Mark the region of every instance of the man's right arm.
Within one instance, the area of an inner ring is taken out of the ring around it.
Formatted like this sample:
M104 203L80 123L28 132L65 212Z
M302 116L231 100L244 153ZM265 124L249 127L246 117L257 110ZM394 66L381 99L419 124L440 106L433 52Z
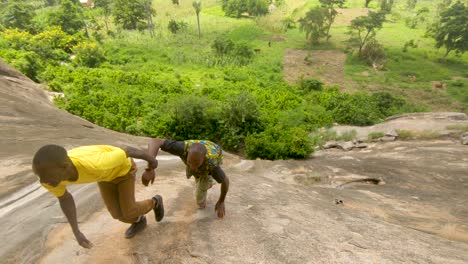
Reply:
M159 150L164 143L165 140L164 139L160 139L154 138L155 139L151 139L148 145L148 152L152 157L156 157L159 151Z
M90 248L93 246L91 242L82 234L78 227L75 202L72 195L67 191L65 191L64 195L58 198L60 205L60 206L70 225L77 241L82 247L86 248Z

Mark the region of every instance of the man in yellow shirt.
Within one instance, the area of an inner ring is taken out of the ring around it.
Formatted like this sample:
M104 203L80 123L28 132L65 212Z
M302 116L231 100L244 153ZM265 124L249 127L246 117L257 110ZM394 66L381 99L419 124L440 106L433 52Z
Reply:
M155 174L154 170L158 165L157 160L146 152L132 147L126 147L122 148L106 145L85 146L72 149L67 152L63 147L55 145L47 145L40 148L36 153L33 159L33 171L39 178L41 185L48 190L58 198L61 208L67 219L78 242L82 247L91 248L92 244L81 232L78 227L76 213L76 208L73 197L66 189L66 185L97 182L106 207L114 219L131 224L125 233L125 238L131 238L145 227L147 222L144 215L153 209L157 223L165 216L162 198L159 194L151 199L135 202L135 175L137 168L132 158L144 159L149 163L143 174L143 178L151 178L153 183Z

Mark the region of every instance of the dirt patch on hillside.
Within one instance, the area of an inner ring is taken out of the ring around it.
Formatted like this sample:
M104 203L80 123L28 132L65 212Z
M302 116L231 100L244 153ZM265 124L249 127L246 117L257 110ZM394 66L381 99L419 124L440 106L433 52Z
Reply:
M350 8L352 9L337 8L338 15L335 19L335 21L334 25L349 25L353 19L359 16L365 16L369 13L367 8Z
M353 85L352 81L345 78L344 67L346 60L346 54L340 51L334 50L316 50L312 51L291 49L287 49L284 58L284 78L288 83L293 84L302 78L312 78L317 79L329 86L338 86L343 89L347 90L352 89Z

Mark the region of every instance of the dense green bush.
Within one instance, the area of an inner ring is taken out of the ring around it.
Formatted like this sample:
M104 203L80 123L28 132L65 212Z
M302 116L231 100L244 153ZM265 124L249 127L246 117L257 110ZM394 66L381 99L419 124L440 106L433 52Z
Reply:
M174 19L171 19L168 23L168 28L171 33L175 34L186 29L188 25L185 21L178 21Z
M219 119L221 134L220 136L224 149L237 151L242 148L245 137L249 134L261 131L263 128L260 110L256 101L248 92L244 92L227 99L227 103L223 104L220 120Z
M240 18L243 13L247 13L252 16L259 16L268 14L268 9L269 1L263 0L222 0L222 8L226 15Z
M252 159L257 158L269 159L269 160L293 158L305 158L314 151L310 137L309 139L308 131L300 127L284 129L284 128L277 126L271 127L260 133L250 134L245 140L247 157Z
M306 78L307 79L301 78L299 82L299 88L306 93L312 91L321 91L323 88L324 83L316 79Z
M217 37L213 43L211 47L212 47L216 55L217 55L221 56L230 54L234 49L234 42L230 39L223 37Z
M104 53L104 50L95 43L82 42L73 48L73 53L75 54L76 58L75 58L78 65L93 68L97 67L106 60Z
M229 39L225 37L217 37L211 46L215 54L223 59L229 59L232 65L233 64L245 65L251 62L254 56L254 52L252 46L245 42L240 42L236 43Z

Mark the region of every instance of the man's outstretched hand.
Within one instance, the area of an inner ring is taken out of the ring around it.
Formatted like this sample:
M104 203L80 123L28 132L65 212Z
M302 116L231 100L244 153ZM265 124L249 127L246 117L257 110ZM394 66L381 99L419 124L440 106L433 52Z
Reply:
M93 244L80 232L78 232L75 236L79 245L85 248L89 249L93 247Z
M216 204L215 208L215 212L217 213L218 218L223 218L225 214L225 207L224 202L222 202L218 201Z
M142 184L147 187L150 182L152 185L155 179L155 173L154 169L150 170L145 170L143 174L142 175Z

